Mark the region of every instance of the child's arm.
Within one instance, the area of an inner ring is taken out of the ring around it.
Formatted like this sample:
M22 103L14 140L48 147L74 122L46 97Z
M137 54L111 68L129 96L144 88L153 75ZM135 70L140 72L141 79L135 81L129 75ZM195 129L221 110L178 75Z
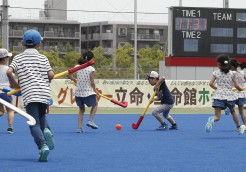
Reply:
M165 77L163 77L159 78L159 79L155 86L154 87L154 91L158 92L161 85L165 80ZM159 101L160 99L156 94L156 98L155 98L149 103L153 103L155 101Z
M151 101L150 102L151 105L154 101L159 101L160 100L158 96L155 98Z
M6 73L9 80L11 86L15 88L20 88L19 84L17 83L14 77L13 72L13 68L11 67L9 67Z
M51 71L48 71L48 78L50 82L51 82L51 81L54 77L54 73L51 69Z
M214 75L213 75L209 83L209 86L214 89L216 90L217 88L214 83L216 79Z
M91 86L92 87L94 92L97 93L95 84L94 79L94 72L95 71L91 72L90 76Z
M154 87L154 90L157 91L158 91L162 83L165 81L165 77L160 77L158 81Z
M233 81L235 88L239 91L243 91L243 90L239 85L237 81L235 74L233 77Z
M76 83L77 83L76 77L75 79L72 75L72 74L69 73L67 76L69 79Z

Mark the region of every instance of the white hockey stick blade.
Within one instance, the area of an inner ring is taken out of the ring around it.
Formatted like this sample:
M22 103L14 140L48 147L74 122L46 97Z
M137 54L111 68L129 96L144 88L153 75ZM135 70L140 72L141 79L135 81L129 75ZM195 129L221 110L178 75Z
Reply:
M15 106L7 102L0 98L0 103L11 109L16 112L23 116L28 120L27 123L29 125L35 125L36 123L36 121L32 116L25 112L19 109Z

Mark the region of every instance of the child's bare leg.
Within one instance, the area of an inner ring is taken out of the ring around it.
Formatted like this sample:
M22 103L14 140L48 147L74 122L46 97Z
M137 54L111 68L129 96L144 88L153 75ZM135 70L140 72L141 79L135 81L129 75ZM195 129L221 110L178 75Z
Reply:
M221 108L219 107L215 107L214 109L215 111L214 122L216 122L220 120L221 114Z
M85 110L85 106L82 107L84 108L80 108L78 114L78 128L82 128L82 124Z
M176 124L176 123L172 117L173 116L168 115L168 117L166 118L172 125Z
M155 114L155 118L163 125L166 123L164 121L160 114L156 115Z
M94 120L94 117L97 111L98 105L98 103L97 103L93 106L92 107L90 111L90 115L89 120L92 121Z
M0 105L0 117L4 115L4 109L3 105Z
M244 125L246 125L246 116L244 114L244 110L243 105L239 105L238 108L240 116L241 114L241 118L242 120Z
M237 127L241 126L240 125L240 123L238 117L238 116L234 108L230 109L230 110L233 117L233 119Z
M13 110L6 107L6 109L8 117L8 125L11 129L13 127L14 117L14 111Z

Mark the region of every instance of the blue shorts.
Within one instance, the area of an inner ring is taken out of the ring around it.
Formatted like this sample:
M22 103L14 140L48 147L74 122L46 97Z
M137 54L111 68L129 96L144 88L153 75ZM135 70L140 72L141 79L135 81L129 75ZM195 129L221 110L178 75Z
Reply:
M246 104L246 98L240 98L236 100L235 103L237 105L242 105Z
M86 105L89 107L93 107L92 106L96 105L97 101L96 103L96 94L92 94L94 95L91 95L87 97L75 97L76 103L78 107L79 105L80 109L83 109L85 104Z
M12 96L8 96L7 93L0 93L0 98L4 100L9 103L12 103L13 99L12 100Z
M214 108L219 107L223 110L224 108L225 110L227 106L230 110L231 109L235 107L235 101L231 101L223 100L214 99L212 106Z

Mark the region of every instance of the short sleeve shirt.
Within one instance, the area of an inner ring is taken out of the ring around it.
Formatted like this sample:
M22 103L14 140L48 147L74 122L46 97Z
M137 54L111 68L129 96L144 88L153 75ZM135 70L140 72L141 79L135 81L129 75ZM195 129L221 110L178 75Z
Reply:
M0 65L0 86L3 87L10 87L9 80L7 76L6 72L8 68L8 66L4 65ZM1 90L0 93L3 93Z
M91 66L89 66L85 68L78 71L77 72L77 84L75 90L74 96L79 97L87 97L91 95L96 94L93 90L93 88L91 86L91 82L90 77L92 72L95 72L95 69Z
M244 87L245 79L244 79L246 74L245 73L242 69L241 71L237 71L236 74L236 78L240 87ZM246 98L246 93L243 91L238 91L236 92L238 97L239 98Z
M165 81L161 84L158 94L157 92L159 99L160 97L161 103L162 104L166 104L170 105L174 104L173 98L167 86Z
M47 104L49 103L50 97L51 89L48 77L48 72L52 70L49 61L47 57L39 53L36 49L30 48L31 49L27 49L22 53L14 57L13 61L11 62L10 67L12 67L19 80L19 84L21 88L22 98L23 98L24 106L28 106L28 103L35 102L39 102Z
M237 99L237 97L236 93L232 91L233 86L234 88L233 78L236 72L230 71L226 74L220 71L221 70L217 70L213 72L214 77L215 75L217 85L217 89L212 95L212 99L225 100L232 101Z

